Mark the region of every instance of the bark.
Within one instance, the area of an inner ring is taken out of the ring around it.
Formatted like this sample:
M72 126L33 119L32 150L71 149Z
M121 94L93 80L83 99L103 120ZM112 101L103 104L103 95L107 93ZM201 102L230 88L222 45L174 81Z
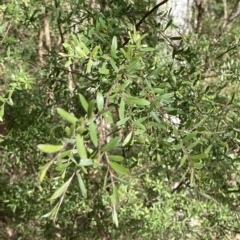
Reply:
M240 15L240 0L237 0L234 6L234 7L231 12L227 21L226 26L227 30L229 30L232 26L233 24Z

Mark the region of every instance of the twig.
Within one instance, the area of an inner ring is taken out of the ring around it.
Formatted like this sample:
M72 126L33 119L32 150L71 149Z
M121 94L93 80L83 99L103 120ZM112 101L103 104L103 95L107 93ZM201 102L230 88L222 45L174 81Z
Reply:
M168 0L163 0L163 1L154 6L152 9L147 12L146 13L135 26L135 29L138 30L139 30L139 29L141 25L148 16L149 16L155 11L162 5L168 2ZM123 44L123 46L124 46L128 43L130 39L128 37Z

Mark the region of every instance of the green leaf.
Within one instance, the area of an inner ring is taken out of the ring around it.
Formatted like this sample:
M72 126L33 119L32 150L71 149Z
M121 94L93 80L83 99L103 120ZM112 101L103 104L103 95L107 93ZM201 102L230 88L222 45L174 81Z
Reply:
M204 153L200 153L202 154L191 156L191 158L192 160L196 160L208 158L208 154Z
M2 105L0 109L0 121L2 122L3 121L4 111L4 105Z
M52 159L50 162L41 167L40 168L40 178L39 176L40 183L43 181L48 170L54 162Z
M187 157L185 154L181 159L180 162L180 167L181 167L185 164Z
M127 97L126 100L127 103L134 104L141 106L146 106L150 105L150 102L147 100L136 97Z
M115 71L118 71L118 68L115 61L111 58L109 59L110 61L110 63L112 67Z
M68 181L63 184L60 188L58 188L50 198L50 200L54 200L57 199L57 198L62 196L62 194L64 194L67 190L71 182L72 178L72 176Z
M99 73L105 75L109 75L110 72L109 69L106 68L106 66L101 66L103 67L99 68Z
M120 102L119 109L119 116L120 120L124 119L125 113L125 102L122 97Z
M117 46L117 38L115 35L112 40L111 51L111 57L113 58L117 58L116 54Z
M63 147L62 145L58 145L44 144L40 144L37 146L39 150L45 153L54 153L60 151Z
M107 111L103 113L104 118L108 121L106 122L113 123L112 113L109 111Z
M66 157L67 157L71 154L71 150L66 150L68 151L64 151L60 154L60 158L63 159Z
M1 25L0 28L0 33L2 34L5 29L9 23L9 22L6 21L6 22Z
M78 134L77 133L76 140L78 154L81 159L87 159L87 154L86 149L84 145L84 143L82 137Z
M127 136L124 141L122 145L124 148L127 144L128 146L131 142L133 134L133 131L131 131Z
M69 162L63 163L63 160L60 158L58 158L56 165L55 170L61 172L68 168L72 163L73 162ZM66 161L65 159L64 161Z
M96 126L94 122L92 120L89 125L89 132L91 140L95 147L99 146L98 145L98 139Z
M179 134L178 133L178 129L174 126L172 124L173 132L175 137L178 138Z
M66 126L65 128L65 132L66 132L68 137L71 138L73 136L75 129L76 125L74 124L73 123L70 127Z
M122 166L115 162L109 162L109 164L113 170L114 170L118 173L120 174L127 175L130 173L128 169Z
M212 148L212 145L207 146L209 147L204 151L207 155L211 150Z
M70 123L75 124L78 120L77 118L69 113L63 109L61 108L57 108L57 111L60 116L64 119Z
M93 160L91 159L80 159L79 165L84 167L87 166L92 166L93 164Z
M79 93L79 95L80 101L86 113L88 112L88 104L85 98L82 94Z
M69 59L65 64L64 66L67 67L69 67L72 63L71 59Z
M87 73L91 73L91 71L93 64L93 60L91 59L89 59L87 66L86 74Z
M103 110L104 100L103 96L101 92L98 92L97 95L96 99L98 110L101 111Z
M115 185L113 185L113 190L112 199L112 203L115 207L116 206L119 204L119 196L118 191Z
M121 137L116 137L112 139L102 148L103 153L104 152L109 151L117 146L121 139Z
M120 126L125 124L130 118L131 117L127 117L122 119L116 123L116 126Z
M118 218L117 213L115 207L113 207L112 212L112 216L113 222L116 226L117 228L118 226Z
M90 55L91 57L95 58L97 56L99 48L101 47L99 46L95 46Z
M151 112L150 115L154 118L157 123L160 123L161 122L158 116L159 115L155 113L157 112Z
M90 52L86 45L84 44L86 43L80 42L80 44L83 49L85 54L88 55Z
M73 34L71 36L73 40L74 46L76 46L80 45L80 43L77 37Z
M194 168L199 170L203 168L204 165L202 163L198 162L193 164Z
M172 145L172 146L174 150L178 150L182 149L182 146L179 144L175 145Z
M111 161L118 162L122 162L124 159L124 157L116 155L110 155L109 158Z
M91 118L94 112L94 110L95 100L92 99L89 103L88 108L87 115L89 119Z
M192 132L185 136L182 141L185 142L189 141L190 140L195 137L196 137L196 136L198 132L196 131L194 132Z
M80 172L76 172L77 177L80 189L83 197L86 198L87 196L87 191L81 176L79 173Z

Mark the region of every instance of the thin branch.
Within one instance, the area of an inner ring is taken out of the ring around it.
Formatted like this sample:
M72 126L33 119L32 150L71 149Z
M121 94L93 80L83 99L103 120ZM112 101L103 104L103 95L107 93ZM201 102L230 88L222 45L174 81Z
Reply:
M138 30L139 30L139 29L141 25L145 20L148 17L161 6L169 1L167 0L163 0L163 1L154 6L152 9L147 12L146 13L135 26L135 29ZM124 47L127 43L128 43L130 39L128 37L128 40L127 38L123 44Z

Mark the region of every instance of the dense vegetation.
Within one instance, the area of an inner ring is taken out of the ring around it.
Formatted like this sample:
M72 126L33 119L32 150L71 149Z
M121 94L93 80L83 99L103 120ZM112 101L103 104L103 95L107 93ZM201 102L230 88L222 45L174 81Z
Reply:
M59 1L4 0L0 8L1 78L1 101L0 118L5 124L6 133L1 136L0 227L0 239L7 239L228 239L234 239L239 233L239 148L240 139L239 94L239 45L238 16L234 15L239 5L239 1L205 1L205 5L193 3L193 14L190 20L192 29L184 33L162 8L166 1L158 5L151 1Z

